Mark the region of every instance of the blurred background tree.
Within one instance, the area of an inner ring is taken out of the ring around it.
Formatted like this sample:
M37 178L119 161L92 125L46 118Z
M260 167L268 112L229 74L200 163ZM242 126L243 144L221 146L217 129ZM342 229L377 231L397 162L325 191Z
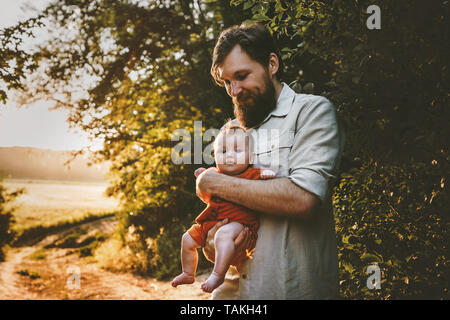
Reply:
M39 16L20 23L13 27L0 30L0 102L4 104L8 100L7 91L17 89L24 89L22 84L28 74L37 69L38 57L25 51L21 46L23 42L23 37L26 36L30 37L34 36L33 29L43 26L40 20L43 17ZM15 232L11 229L14 222L14 218L12 214L14 210L10 203L25 190L20 189L10 192L2 185L0 179L0 261L3 261L5 257L5 247L14 240Z
M195 196L194 164L175 165L171 160L171 150L178 141L171 141L171 132L182 127L193 134L195 120L203 121L203 129L220 127L232 114L231 102L223 89L216 86L209 74L212 50L219 33L226 27L246 21L258 21L266 25L277 39L284 64L284 82L298 84L328 98L334 103L345 126L347 139L341 176L335 187L334 197L341 278L340 289L343 298L393 299L408 298L448 298L448 188L449 156L447 142L449 137L448 80L448 1L429 2L388 0L378 4L381 10L381 30L369 30L366 26L368 1L297 0L293 1L219 0L163 1L63 0L50 5L39 20L46 25L50 39L42 43L32 55L39 64L38 70L22 85L26 99L52 98L61 106L71 110L70 122L105 140L103 151L98 152L99 159L112 160L110 194L121 197L124 208L121 218L122 243L133 250L140 262L134 270L163 278L178 273L180 237L204 206ZM368 291L366 268L375 262L382 270L381 290Z
M15 235L15 231L11 228L14 221L13 213L14 209L11 205L12 201L21 194L23 193L23 189L12 191L14 192L8 192L5 187L0 184L0 262L5 260L6 248L14 239Z

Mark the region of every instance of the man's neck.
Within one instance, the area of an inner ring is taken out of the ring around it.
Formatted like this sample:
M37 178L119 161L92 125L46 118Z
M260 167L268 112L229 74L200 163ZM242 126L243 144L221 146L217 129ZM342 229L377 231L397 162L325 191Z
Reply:
M277 101L280 95L283 88L283 85L277 80L275 80L274 83L275 93L275 97L276 101Z

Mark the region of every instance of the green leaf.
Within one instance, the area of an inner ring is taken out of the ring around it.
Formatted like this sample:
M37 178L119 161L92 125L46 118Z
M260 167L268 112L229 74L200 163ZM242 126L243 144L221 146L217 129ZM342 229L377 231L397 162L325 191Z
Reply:
M361 260L365 263L369 263L376 262L380 263L382 262L380 258L377 255L369 253L365 253L361 256Z
M247 10L252 7L254 6L255 2L251 1L247 1L244 3L243 10Z
M253 18L254 20L262 22L265 21L269 20L271 19L264 14L259 13L253 16Z

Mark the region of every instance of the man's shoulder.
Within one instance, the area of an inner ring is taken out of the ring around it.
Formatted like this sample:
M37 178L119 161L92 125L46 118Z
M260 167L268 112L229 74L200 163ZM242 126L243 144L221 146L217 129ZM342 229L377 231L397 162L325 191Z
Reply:
M308 94L296 93L292 108L291 108L290 112L294 112L298 116L303 115L300 117L314 117L318 115L329 114L335 114L336 112L335 106L333 104L329 99L323 96Z
M294 103L299 104L304 107L307 107L313 105L318 105L322 104L326 105L333 106L332 102L327 98L323 96L318 95L308 94L296 93Z

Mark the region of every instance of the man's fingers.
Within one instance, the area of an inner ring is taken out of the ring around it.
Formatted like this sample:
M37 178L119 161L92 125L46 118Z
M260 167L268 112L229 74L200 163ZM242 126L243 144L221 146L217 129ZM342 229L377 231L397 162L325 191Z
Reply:
M213 232L215 233L219 228L228 223L228 218L225 219L220 221L216 223L214 227L211 228L211 230L215 230Z
M239 234L236 238L235 241L235 246L240 250L246 251L244 250L247 249L254 248L256 243L256 234L248 229L248 227L245 227Z
M244 228L238 235L235 240L234 242L236 247L240 247L245 248L246 246L246 241L248 237L248 228Z
M214 236L218 229L224 225L228 223L228 218L225 219L220 221L215 224L208 232L208 238L212 241L214 238Z

